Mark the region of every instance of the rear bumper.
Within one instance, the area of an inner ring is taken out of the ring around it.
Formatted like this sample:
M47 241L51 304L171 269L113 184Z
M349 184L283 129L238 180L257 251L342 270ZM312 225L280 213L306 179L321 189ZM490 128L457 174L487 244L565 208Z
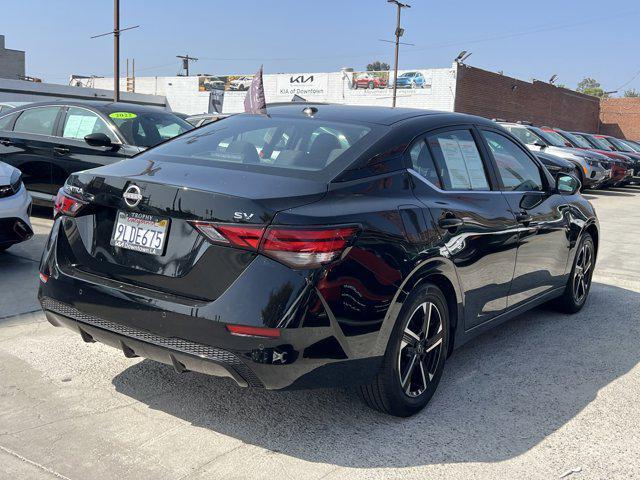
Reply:
M122 350L126 357L143 357L173 366L177 373L192 371L216 376L233 378L240 387L265 387L262 383L238 356L225 350L197 343L174 338L167 338L96 317L85 314L74 308L49 298L42 298L41 303L48 321L55 326L63 326L79 333L85 342L91 343L96 341Z
M61 218L54 224L50 238L46 245L40 270L48 280L40 285L38 296L49 322L56 326L65 326L80 334L86 342L97 341L117 348L129 356L145 357L173 366L178 371L193 371L235 379L237 385L278 389L332 387L367 383L373 379L379 369L386 344L378 341L378 331L363 336L349 337L335 320L320 321L318 317L308 317L308 312L318 308L319 295L311 279L259 255L243 272L241 281L236 281L217 299L209 302L186 299L92 275L58 264L56 247ZM227 323L279 329L280 338L266 338L232 335L226 328ZM273 322L269 313L277 312L281 321Z

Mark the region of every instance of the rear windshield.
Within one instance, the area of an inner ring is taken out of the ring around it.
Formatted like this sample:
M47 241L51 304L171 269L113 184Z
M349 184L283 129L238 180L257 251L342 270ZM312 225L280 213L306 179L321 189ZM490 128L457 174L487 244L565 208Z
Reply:
M162 161L192 161L230 168L239 168L281 175L291 175L306 178L323 177L326 172L338 172L353 160L363 148L370 144L372 126L318 120L309 118L270 117L266 115L237 115L201 128L153 150L153 154L165 156Z
M192 125L172 113L160 112L131 113L127 112L116 112L109 114L110 120L114 123L125 139L127 144L148 148L170 139L194 128Z

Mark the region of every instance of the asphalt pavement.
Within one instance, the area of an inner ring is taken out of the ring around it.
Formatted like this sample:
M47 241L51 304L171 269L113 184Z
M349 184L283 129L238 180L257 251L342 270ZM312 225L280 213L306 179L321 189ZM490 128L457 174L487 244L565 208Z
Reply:
M350 390L275 392L239 389L230 381L192 373L177 375L171 367L140 359L127 359L117 350L98 344L84 344L76 333L50 326L39 311L36 297L38 261L51 223L47 210L35 212L35 238L0 255L0 479L253 479L486 479L504 478L523 479L601 479L640 478L640 254L640 186L586 193L596 207L601 223L600 251L591 295L583 311L573 316L559 314L542 306L481 336L460 349L449 359L439 390L426 410L409 419L396 419L367 409Z

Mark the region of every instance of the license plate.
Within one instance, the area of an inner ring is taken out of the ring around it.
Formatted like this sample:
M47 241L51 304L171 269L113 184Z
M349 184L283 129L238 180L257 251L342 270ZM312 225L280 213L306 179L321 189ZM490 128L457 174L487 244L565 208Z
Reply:
M111 240L111 245L118 247L155 255L162 255L168 231L169 220L154 216L140 213L131 213L119 211L117 215L113 233Z

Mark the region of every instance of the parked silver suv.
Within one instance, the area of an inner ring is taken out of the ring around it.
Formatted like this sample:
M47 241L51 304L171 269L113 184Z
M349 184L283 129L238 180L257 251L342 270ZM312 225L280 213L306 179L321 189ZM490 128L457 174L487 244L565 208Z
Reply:
M611 176L611 172L609 162L607 157L596 152L592 152L568 146L552 137L548 135L541 129L532 125L524 123L515 123L500 121L496 121L502 126L524 143L531 151L542 151L568 160L579 166L578 170L580 174L580 180L584 188L597 188L608 180Z

